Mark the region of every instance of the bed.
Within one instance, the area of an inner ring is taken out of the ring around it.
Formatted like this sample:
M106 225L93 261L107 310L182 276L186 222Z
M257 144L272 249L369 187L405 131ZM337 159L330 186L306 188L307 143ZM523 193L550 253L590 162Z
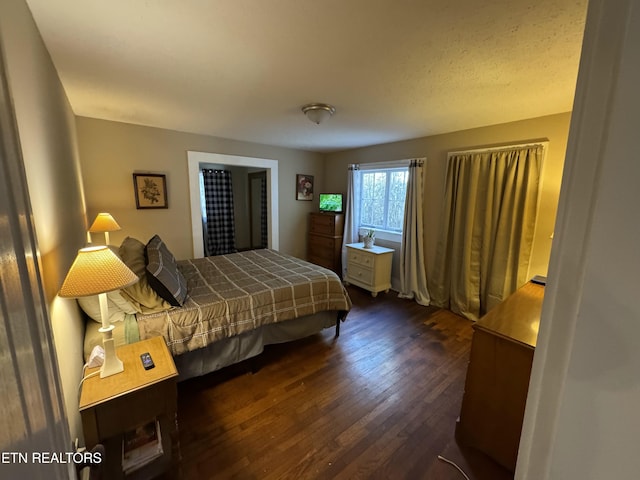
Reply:
M114 336L117 345L162 335L174 357L181 380L204 374L261 354L265 345L296 340L333 327L339 336L339 328L351 307L351 300L337 275L329 270L274 250L264 249L196 259L177 261L157 234L146 244L127 236L118 250L120 257L141 278L137 284L109 295L109 315L115 327ZM78 301L91 320L87 321L84 350L87 357L95 345L101 344L99 307L86 298Z

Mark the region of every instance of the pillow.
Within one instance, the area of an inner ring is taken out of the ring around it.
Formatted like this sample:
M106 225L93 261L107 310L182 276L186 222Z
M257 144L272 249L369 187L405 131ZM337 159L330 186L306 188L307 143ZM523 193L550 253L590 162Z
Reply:
M121 290L121 294L128 300L142 313L151 313L170 309L171 305L158 295L156 291L148 284L146 273L145 250L145 245L137 239L130 237L126 237L119 249L119 253L122 260L139 278L139 282L132 285Z
M148 243L145 250L147 259L146 271L149 284L153 287L160 296L174 306L182 306L186 298L187 294L186 281L182 273L178 270L175 258L158 235L155 235Z
M123 321L125 314L133 314L137 313L136 308L126 299L120 293L120 291L107 292L108 315L110 322L114 322ZM99 299L97 295L91 295L93 296L78 297L77 300L81 308L90 318L101 324L101 316L100 312Z

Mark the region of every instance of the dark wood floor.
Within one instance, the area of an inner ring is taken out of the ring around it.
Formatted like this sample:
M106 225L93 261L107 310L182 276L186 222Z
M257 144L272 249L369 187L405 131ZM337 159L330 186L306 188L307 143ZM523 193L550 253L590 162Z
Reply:
M448 312L398 299L393 292L374 298L353 286L349 290L354 306L335 341L331 330L296 342L268 347L262 355L261 370L253 374L242 364L179 384L180 474L184 479L356 479L361 478L455 480L464 478L454 467L437 459L439 454L459 464L472 480L500 480L513 478L508 472L477 452L458 445L454 437L455 425L460 409L472 333L471 323Z

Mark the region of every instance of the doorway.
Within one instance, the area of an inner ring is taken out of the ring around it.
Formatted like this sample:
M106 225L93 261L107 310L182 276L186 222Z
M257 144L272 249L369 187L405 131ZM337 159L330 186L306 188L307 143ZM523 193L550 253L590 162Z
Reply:
M278 195L278 160L201 152L187 151L190 202L191 210L192 240L193 244L193 258L199 258L204 256L202 213L202 205L200 191L200 173L201 165L214 164L249 167L253 169L258 169L264 172L266 176L267 240L267 247L275 250L279 249L279 218Z
M268 244L267 192L267 178L266 171L259 171L257 172L252 172L248 174L249 209L249 228L250 248L254 249L263 248L267 248Z

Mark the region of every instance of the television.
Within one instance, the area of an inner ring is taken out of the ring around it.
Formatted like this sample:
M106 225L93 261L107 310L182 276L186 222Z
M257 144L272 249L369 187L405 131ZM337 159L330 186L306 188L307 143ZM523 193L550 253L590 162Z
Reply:
M343 195L339 193L319 193L319 208L321 212L342 212L343 206Z

